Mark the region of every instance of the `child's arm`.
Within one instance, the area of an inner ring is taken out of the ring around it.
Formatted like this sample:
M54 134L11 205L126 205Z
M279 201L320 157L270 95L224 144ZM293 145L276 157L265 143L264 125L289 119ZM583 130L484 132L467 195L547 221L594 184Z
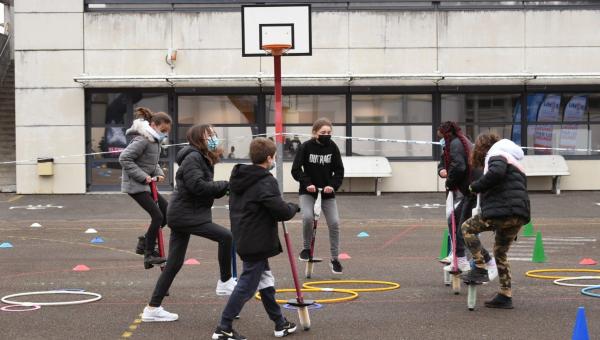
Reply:
M293 163L291 172L294 179L299 182L302 188L306 188L312 184L310 177L304 172L302 168L304 159L304 148L302 144L298 150L295 156Z
M200 162L204 162L198 158L200 157L189 156L188 155L180 166L186 171L183 171L183 184L189 191L198 196L218 198L223 196L228 188L228 181L208 181L204 180L205 173Z
M142 139L134 139L121 153L119 157L119 161L123 169L127 174L131 178L140 183L145 183L147 177L151 176L141 169L135 162L144 152L148 143Z
M504 179L506 173L507 167L507 163L505 159L501 156L497 156L491 158L488 162L488 172L485 174L478 180L472 183L470 187L473 192L477 193L484 192L488 190L497 184Z
M333 162L333 174L331 182L331 185L336 193L342 184L344 176L344 167L339 149L335 144L335 150Z
M271 181L267 182L260 195L259 201L269 212L272 217L278 221L286 221L292 219L300 209L297 204L285 202L282 198L276 181L273 177Z

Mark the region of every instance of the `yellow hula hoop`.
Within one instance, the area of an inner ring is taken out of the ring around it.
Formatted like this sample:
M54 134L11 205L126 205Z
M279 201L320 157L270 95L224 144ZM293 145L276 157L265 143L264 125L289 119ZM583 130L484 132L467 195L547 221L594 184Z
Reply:
M400 284L393 282L383 281L361 280L333 280L329 281L319 281L307 282L303 284L303 288L320 288L314 286L318 285L341 284L365 284L384 285L388 287L372 288L345 288L352 291L357 292L376 292L392 290L398 289L400 286Z
M359 294L355 291L346 289L322 288L304 288L300 290L303 292L329 292L349 294L347 296L339 298L326 299L314 300L315 303L323 304L332 303L337 303L349 301L353 300L357 298ZM296 290L292 288L287 289L276 289L276 293L287 292L296 292ZM276 302L280 304L284 304L288 303L288 300L281 299L277 299ZM261 300L260 292L256 292L255 297L257 300Z
M600 270L596 269L559 269L552 268L548 269L531 270L525 273L527 277L539 279L550 279L554 280L559 279L570 278L573 276L561 276L543 275L539 275L536 273L559 272L565 272L584 273L582 272L589 273L600 273Z

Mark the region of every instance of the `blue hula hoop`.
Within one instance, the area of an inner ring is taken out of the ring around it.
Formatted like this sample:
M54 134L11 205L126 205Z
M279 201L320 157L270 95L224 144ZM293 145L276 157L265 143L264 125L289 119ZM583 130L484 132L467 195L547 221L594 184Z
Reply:
M600 294L589 292L591 291L600 289L600 285L596 285L598 286L592 286L583 288L581 291L582 294L585 295L593 297L600 298Z

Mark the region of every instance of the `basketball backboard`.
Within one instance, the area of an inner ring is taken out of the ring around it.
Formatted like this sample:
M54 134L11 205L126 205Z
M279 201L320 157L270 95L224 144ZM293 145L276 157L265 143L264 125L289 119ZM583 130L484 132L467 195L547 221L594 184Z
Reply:
M311 5L247 5L242 7L242 57L265 56L268 54L263 50L262 46L275 44L292 45L286 52L287 56L308 56L312 54Z

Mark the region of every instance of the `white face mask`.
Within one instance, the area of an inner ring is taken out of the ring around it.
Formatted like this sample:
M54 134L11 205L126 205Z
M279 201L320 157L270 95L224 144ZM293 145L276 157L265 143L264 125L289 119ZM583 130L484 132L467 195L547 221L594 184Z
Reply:
M273 161L267 170L271 171L272 170L276 167L276 161Z

